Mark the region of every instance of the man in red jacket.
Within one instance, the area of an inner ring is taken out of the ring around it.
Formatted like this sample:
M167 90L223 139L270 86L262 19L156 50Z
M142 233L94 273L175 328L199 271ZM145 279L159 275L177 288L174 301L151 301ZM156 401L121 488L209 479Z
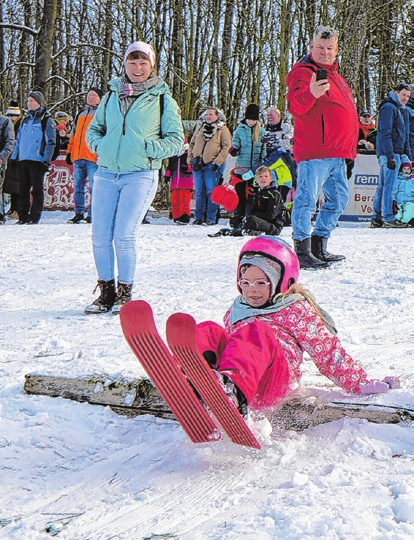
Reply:
M343 260L345 256L329 254L326 249L327 242L348 202L348 189L345 158L355 160L358 129L358 117L351 92L346 82L337 72L338 32L332 28L320 26L316 28L310 47L310 53L293 66L287 77L288 92L287 97L288 109L295 119L294 126L295 130L293 151L298 168L297 190L292 213L293 241L302 268L323 268L336 261ZM322 190L324 197L324 201L316 220L314 230L311 237L311 218Z

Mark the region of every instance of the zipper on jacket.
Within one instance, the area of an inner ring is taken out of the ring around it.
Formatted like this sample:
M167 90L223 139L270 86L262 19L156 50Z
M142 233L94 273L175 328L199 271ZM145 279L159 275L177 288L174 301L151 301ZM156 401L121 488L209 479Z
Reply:
M321 118L322 128L322 146L326 145L325 144L325 130L324 121L324 117L322 114Z

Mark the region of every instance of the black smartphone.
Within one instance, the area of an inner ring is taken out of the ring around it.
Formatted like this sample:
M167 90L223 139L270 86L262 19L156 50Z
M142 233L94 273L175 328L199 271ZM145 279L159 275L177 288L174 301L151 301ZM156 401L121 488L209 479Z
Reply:
M324 80L328 78L328 75L327 70L322 69L318 69L316 73L316 81Z

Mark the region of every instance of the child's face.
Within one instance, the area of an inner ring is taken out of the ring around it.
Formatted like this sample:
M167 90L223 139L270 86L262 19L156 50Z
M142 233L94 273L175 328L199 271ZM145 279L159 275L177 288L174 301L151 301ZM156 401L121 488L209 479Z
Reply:
M403 174L407 176L410 176L412 171L411 167L406 166L408 167L403 167L402 170Z
M270 171L265 171L256 176L256 181L258 185L262 188L268 187L271 183L272 179Z
M66 131L62 129L63 130L59 130L59 134L61 137L65 137L66 135Z
M252 307L260 307L267 303L270 297L271 291L271 285L267 276L262 270L255 266L251 266L246 269L242 269L239 285L242 291L242 295L245 301Z

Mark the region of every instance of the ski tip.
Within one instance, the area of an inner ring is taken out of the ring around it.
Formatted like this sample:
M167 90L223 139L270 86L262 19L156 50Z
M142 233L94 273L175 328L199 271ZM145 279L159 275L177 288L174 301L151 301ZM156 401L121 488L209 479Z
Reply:
M133 327L136 324L137 320L153 320L153 312L151 306L146 301L142 300L136 300L134 301L130 301L123 305L120 311L120 320L121 326L125 333L126 330Z
M179 312L178 312L171 315L170 316L167 321L167 327L169 326L178 325L182 327L193 327L197 324L196 323L195 319L190 314Z

